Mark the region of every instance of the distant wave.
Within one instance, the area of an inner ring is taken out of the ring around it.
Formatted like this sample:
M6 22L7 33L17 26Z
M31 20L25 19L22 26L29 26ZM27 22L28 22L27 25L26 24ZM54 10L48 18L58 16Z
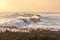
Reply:
M52 17L52 16L47 16L47 17L39 17L39 20L37 20L37 23L36 23L37 25L46 25L46 26L60 26L60 17L56 17L56 16L54 16ZM29 19L24 19L21 21L20 19L18 20L16 19L15 20L11 20L11 21L2 24L2 25L4 24L4 25L7 25L10 24L11 25L13 23L15 26L19 24L20 27L20 24L23 25L27 24L28 25L32 23L34 24L33 21ZM26 23L24 24L24 23ZM40 20L40 21L39 21ZM13 25L12 25L13 26Z
M59 29L60 28L60 16L52 16L51 15L49 16L48 14L47 16L42 16L43 14L41 14L41 17L38 16L38 19L34 19L34 20L33 19L29 19L30 16L33 16L34 14L32 15L32 14L20 14L20 13L14 13L14 14L13 13L9 15L9 14L5 14L3 15L1 14L1 16L0 16L0 26L21 26L21 27L33 27L33 28L58 28ZM21 18L18 18L22 16L22 17L25 17L25 16L29 18L21 19ZM1 20L3 23L1 23ZM40 14L39 15L40 15ZM44 14L45 15L45 14ZM3 21L2 21L3 20Z

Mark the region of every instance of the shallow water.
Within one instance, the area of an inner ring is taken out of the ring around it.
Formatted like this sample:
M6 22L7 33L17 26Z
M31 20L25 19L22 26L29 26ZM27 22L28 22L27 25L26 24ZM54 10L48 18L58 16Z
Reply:
M60 14L57 14L57 13L56 14L52 14L50 15L50 14L48 15L48 14L43 14L41 13L41 14L38 14L42 16L40 17L40 22L37 23L31 23L27 26L26 27L32 27L32 28L55 28L55 29L60 29ZM8 14L8 13L7 14L0 14L0 24L2 24L2 25L5 23L7 24L9 24L10 22L15 24L18 23L19 24L20 21L19 20L17 20L19 17L21 17L21 14L18 13L11 13L11 14ZM25 25L25 24L23 24L24 22L22 24ZM15 20L13 21L13 20ZM59 16L58 15L59 15ZM17 21L16 21L17 20ZM11 21L12 21L12 22ZM25 26L24 27L25 27Z
M34 23L36 24L31 23L28 27L35 28L45 28L43 29L50 28L48 29L54 28L54 30L60 30L60 17L54 16L45 16L47 17L42 17L40 18L40 22L36 23L38 24Z

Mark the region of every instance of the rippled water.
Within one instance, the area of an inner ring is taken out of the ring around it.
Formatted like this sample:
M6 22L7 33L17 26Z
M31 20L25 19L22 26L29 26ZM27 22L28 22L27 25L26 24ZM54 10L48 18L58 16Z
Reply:
M46 17L42 17L39 19L42 21L38 24L44 25L48 25L49 26L53 25L56 26L60 26L60 17L52 16L48 16Z
M31 24L29 24L27 27L39 28L40 27L40 28L55 28L55 29L60 29L60 13L57 14L57 13L49 14L50 13L46 14L45 13L43 14L43 13L38 14L42 16L40 17L40 22L37 23L31 23ZM4 24L6 22L6 23L9 23L10 21L18 19L22 15L18 13L11 13L10 15L9 13L5 14L4 13L2 14L2 13L0 14L0 24ZM14 21L13 22L15 22L15 24L18 22L19 23L19 21L17 20L17 22ZM24 23L24 22L22 24ZM49 14L49 15L48 14ZM24 15L23 16L24 16Z
M45 16L47 17L42 17L40 18L40 22L36 23L38 24L33 24L33 23L28 26L28 27L37 28L54 28L54 30L60 30L60 17L56 16Z

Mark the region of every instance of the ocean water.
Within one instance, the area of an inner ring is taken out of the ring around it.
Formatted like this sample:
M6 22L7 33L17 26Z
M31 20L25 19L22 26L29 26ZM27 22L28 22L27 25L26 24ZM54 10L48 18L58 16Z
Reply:
M40 17L40 22L36 23L32 23L27 27L34 28L43 28L44 29L48 28L49 29L53 28L53 30L57 30L55 31L60 30L60 16L46 16L44 17Z
M57 30L58 28L60 31L60 14L58 13L59 14L55 13L47 13L49 14L45 13L44 14L40 13L38 15L42 16L38 18L41 20L36 23L30 22L32 23L28 24L31 20L28 20L29 19L29 15L27 15L27 18L26 18L28 23L25 23L22 19L21 21L19 17L24 16L27 14L17 13L12 13L10 14L6 13L8 14L3 13L3 15L1 12L0 17L0 25L4 26L8 26L6 25L10 26L18 26L23 25L21 26L25 27L38 28L53 28ZM32 15L32 14L31 13L31 15ZM18 21L18 19L19 19L19 20ZM13 24L14 24L15 25L13 25Z
M60 26L60 17L52 16L48 16L46 17L42 17L40 18L41 22L38 24L49 26L53 25L56 26Z

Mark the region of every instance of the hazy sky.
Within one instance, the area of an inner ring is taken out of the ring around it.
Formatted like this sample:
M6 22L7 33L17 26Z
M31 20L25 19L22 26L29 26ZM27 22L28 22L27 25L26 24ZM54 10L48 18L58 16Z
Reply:
M2 11L7 12L17 11L26 12L60 12L60 0L0 0L0 12L4 12Z

